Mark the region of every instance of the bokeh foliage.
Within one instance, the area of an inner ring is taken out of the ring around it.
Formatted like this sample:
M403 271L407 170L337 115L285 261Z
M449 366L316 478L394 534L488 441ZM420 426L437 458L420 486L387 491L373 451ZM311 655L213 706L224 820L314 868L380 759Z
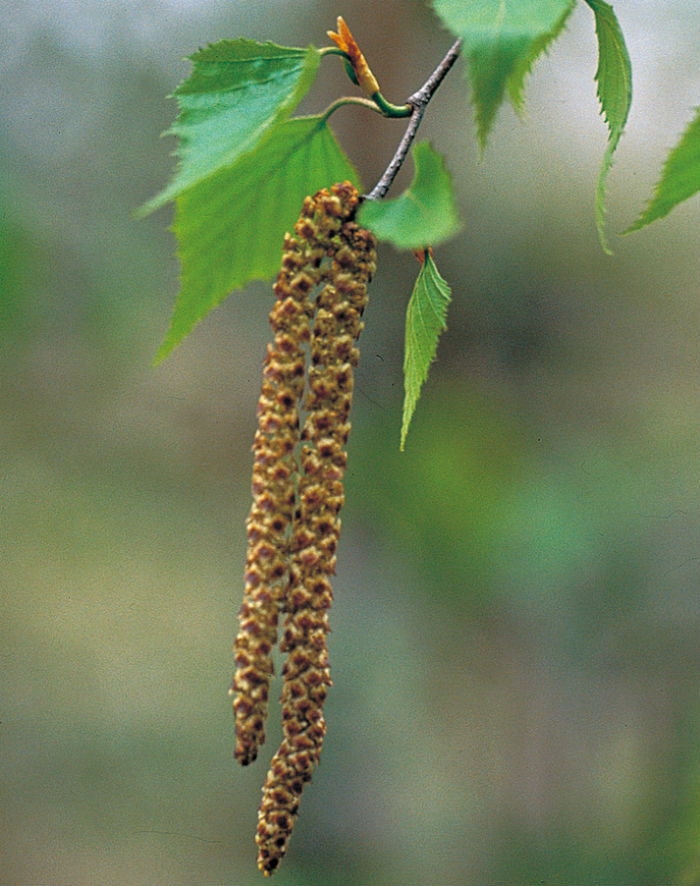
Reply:
M436 254L453 291L449 322L403 454L398 453L405 303L416 275L416 261L383 250L363 333L331 642L333 676L327 745L278 883L434 883L525 883L691 884L698 879L698 501L697 206L687 203L665 221L619 243L613 260L603 257L589 218L599 152L588 147L600 134L590 70L565 73L556 61L590 32L590 11L581 9L528 89L532 126L501 115L484 161L452 169L466 230ZM48 14L51 5L16 3L4 13L9 45L2 58L0 234L3 503L0 518L2 589L2 881L9 883L259 883L252 838L261 771L235 768L228 690L236 610L240 605L252 433L271 294L263 285L227 302L157 371L149 363L167 325L178 282L167 212L136 223L132 213L167 178L172 160L157 137L173 116L162 97L188 70L179 60L196 44L239 34L304 46L327 27L324 3L280 4L252 13L250 4L142 7L120 3L65 6L65 20ZM661 48L620 147L608 217L631 218L651 187L668 139L652 142L644 121L670 112L659 77L672 79L679 112L664 129L681 132L692 98L695 5L677 2L673 11L625 10L625 29L633 62L660 33L678 48L671 60ZM371 3L350 2L342 11L350 23L364 22L363 45L392 98L412 90L433 65L440 32L422 4L383 3L383 33L370 33ZM367 183L375 181L394 149L398 129L346 110L337 134ZM542 141L536 118L551 113L532 99L555 80L560 101L587 104L586 123ZM454 78L426 117L424 135L447 155L453 139L469 157L472 135L448 114ZM387 26L401 37L404 53L381 53Z

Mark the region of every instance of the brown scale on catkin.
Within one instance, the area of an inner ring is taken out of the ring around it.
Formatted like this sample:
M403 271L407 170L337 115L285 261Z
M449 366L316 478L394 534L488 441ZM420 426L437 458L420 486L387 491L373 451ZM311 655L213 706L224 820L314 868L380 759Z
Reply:
M275 340L268 348L264 363L262 389L258 405L258 427L253 444L254 462L252 482L253 501L247 523L248 545L245 570L245 596L239 615L239 630L234 646L236 669L231 690L236 728L235 756L244 766L255 760L260 746L264 741L270 682L273 673L272 650L276 642L279 613L289 580L290 529L294 511L298 475L295 450L299 441L299 403L303 395L305 380L305 347L308 343L315 306L310 296L322 278L322 262L327 253L334 250L340 228L357 204L357 192L348 184L336 187L333 195L325 190L306 198L293 234L285 234L281 268L274 286L276 300L269 316Z
M345 449L350 429L349 417L353 386L353 370L359 355L355 343L363 327L361 319L367 300L367 285L376 268L375 239L349 219L341 229L336 248L330 250L331 263L323 275L325 284L315 299L317 308L310 346L311 355L306 402L307 416L302 435L301 470L297 507L294 517L289 588L284 602L285 618L281 648L288 655L283 670L282 710L283 741L271 764L264 787L257 828L258 865L265 874L273 873L285 853L303 789L319 759L326 726L322 708L331 682L327 649L328 613L333 598L329 577L335 572L336 550L340 532L339 513L344 501L342 478L347 461Z

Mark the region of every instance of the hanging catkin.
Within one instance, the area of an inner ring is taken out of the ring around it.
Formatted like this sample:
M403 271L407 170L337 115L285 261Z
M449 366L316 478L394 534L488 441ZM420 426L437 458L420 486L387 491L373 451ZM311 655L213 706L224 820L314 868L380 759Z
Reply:
M302 435L301 472L296 510L294 515L289 586L284 604L285 618L281 649L288 653L283 672L282 706L283 740L268 772L257 822L258 865L267 875L276 869L287 848L302 791L319 759L326 726L322 708L331 682L327 649L328 613L332 600L330 577L335 571L336 551L340 530L339 513L344 501L342 478L347 460L345 449L350 429L349 417L353 387L353 369L359 358L355 343L363 327L361 319L367 300L367 285L376 267L374 236L348 219L328 252L332 261L322 274L325 284L316 297L316 313L310 345L311 359L305 405L308 413ZM357 202L357 192L346 183L333 189L335 194L350 195L353 210Z
M254 760L264 739L270 682L273 673L272 650L276 642L279 613L289 581L290 527L294 512L298 475L296 450L299 442L299 405L305 385L305 350L310 338L310 328L315 306L310 297L325 272L322 268L323 257L337 249L339 230L357 205L357 191L347 183L306 198L293 235L285 234L281 268L274 286L276 300L269 317L275 336L264 361L263 384L258 406L258 427L253 444L254 462L252 483L253 501L247 523L248 545L245 572L245 594L239 617L239 630L234 646L236 669L231 690L236 727L235 756L244 766Z

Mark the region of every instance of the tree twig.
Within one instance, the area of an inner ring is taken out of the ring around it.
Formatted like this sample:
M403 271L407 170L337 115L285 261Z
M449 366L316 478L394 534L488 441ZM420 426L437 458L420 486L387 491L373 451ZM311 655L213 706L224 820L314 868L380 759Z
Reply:
M421 88L407 99L407 104L411 105L414 109L408 126L400 143L390 163L382 176L373 189L364 199L371 200L379 200L385 196L404 161L416 134L428 104L444 78L460 54L462 42L457 40Z

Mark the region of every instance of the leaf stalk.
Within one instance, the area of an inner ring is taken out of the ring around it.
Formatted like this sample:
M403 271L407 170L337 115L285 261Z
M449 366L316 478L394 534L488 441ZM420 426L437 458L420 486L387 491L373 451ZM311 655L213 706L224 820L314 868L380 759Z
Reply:
M355 96L346 96L337 99L328 106L321 116L324 122L337 110L342 107L348 105L359 105L382 115L383 113L379 106L371 99Z
M383 115L387 117L394 118L408 117L412 115L413 111L413 106L408 103L401 105L394 105L386 100L379 90L372 95L372 100L377 106Z
M384 117L395 118L409 117L413 111L413 107L407 103L403 105L396 105L388 101L383 95L380 90L375 90L371 95L369 99L357 99L352 102L348 99L341 99L337 107L351 103L361 104L373 110L378 110ZM332 54L341 56L346 62L351 63L351 56L343 50L333 47L327 47L320 50L323 56ZM336 103L333 103L324 115L336 109ZM352 78L353 82L357 83L357 78Z

